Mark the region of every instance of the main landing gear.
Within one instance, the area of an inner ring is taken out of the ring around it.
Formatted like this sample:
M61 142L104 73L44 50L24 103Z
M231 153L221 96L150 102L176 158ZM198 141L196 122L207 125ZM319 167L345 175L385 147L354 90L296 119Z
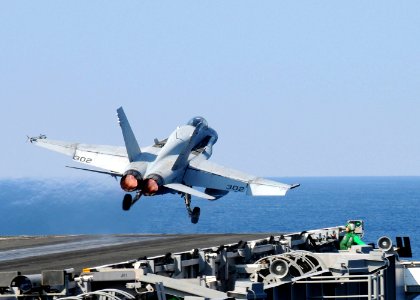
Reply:
M131 194L125 194L125 195L122 202L122 207L124 211L128 211L131 207L133 205L139 200L141 196L141 192L139 191L138 191L135 196L134 199Z
M194 207L191 211L191 195L189 194L183 194L184 200L189 217L190 215L191 221L194 225L195 224L198 222L200 214L200 208L198 207Z
M191 220L191 223L195 224L198 223L200 215L200 208L195 206L192 210L191 207L191 195L189 194L182 194L185 203L186 209ZM128 211L131 207L133 205L139 200L142 194L141 191L137 191L137 192L134 199L130 193L125 194L122 203L122 207L124 211Z

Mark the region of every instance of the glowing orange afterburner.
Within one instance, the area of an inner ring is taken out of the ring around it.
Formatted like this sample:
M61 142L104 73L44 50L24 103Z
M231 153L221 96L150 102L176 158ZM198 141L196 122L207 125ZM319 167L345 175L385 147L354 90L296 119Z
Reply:
M145 195L151 195L155 194L158 190L159 188L157 182L153 179L146 179L143 181L143 185L142 190Z
M121 188L126 191L128 192L136 190L138 186L138 181L135 176L131 175L132 174L128 174L124 176L123 176L120 182Z

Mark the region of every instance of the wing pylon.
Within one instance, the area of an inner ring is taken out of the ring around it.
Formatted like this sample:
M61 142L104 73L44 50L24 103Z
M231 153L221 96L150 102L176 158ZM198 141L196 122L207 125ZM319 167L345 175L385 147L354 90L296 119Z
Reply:
M210 200L215 200L216 198L212 196L199 191L192 188L188 186L178 183L171 183L163 185L166 187L183 193L202 198Z

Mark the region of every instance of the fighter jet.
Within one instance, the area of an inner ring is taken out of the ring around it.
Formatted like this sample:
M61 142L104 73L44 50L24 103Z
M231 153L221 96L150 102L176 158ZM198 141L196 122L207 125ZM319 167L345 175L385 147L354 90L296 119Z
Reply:
M125 147L103 145L95 145L54 140L49 139L44 135L29 138L30 142L38 146L70 156L75 161L95 168L69 167L71 168L111 175L116 178L120 178L120 186L126 193L123 198L122 205L123 210L129 210L133 204L137 202L142 195L147 196L160 195L168 193L179 194L184 198L186 208L193 224L197 223L200 215L200 207L191 208L191 195L210 200L216 200L231 192L254 196L284 196L288 190L299 186L299 184L290 185L246 174L208 161L212 153L213 147L218 138L217 132L211 128L203 117L194 117L185 125L178 126L167 139L161 140L155 139L154 144L148 147L140 148L122 106L116 110L125 143ZM192 187L203 187L203 192Z

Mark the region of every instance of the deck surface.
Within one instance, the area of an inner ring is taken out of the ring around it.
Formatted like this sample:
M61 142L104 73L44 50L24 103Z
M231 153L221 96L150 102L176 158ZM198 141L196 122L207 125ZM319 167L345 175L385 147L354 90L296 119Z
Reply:
M58 270L72 268L78 273L84 268L97 266L125 261L147 256L148 257L189 250L197 248L216 247L224 244L235 243L241 240L246 241L264 238L272 234L266 233L258 234L196 234L174 235L144 235L140 234L130 235L91 235L57 236L19 237L0 237L0 271L19 271L23 274L32 274L39 273L43 270Z

